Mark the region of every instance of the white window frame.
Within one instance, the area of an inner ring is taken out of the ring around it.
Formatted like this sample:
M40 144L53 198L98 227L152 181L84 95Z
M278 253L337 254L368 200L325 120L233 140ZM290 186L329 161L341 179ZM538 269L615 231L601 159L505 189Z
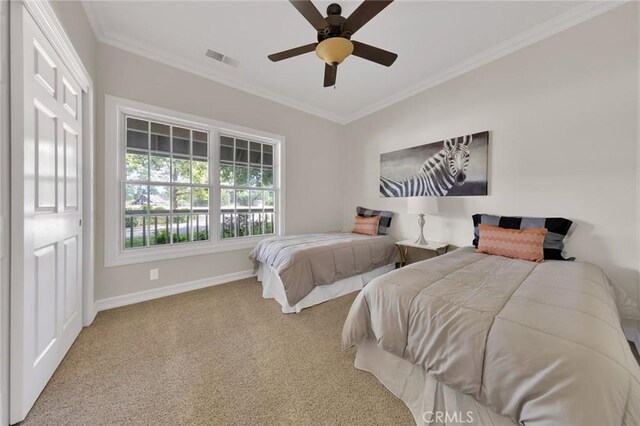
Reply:
M105 226L105 267L116 266L253 248L260 240L276 235L284 235L285 191L284 183L285 170L284 166L285 140L284 136L274 134L188 114L105 94L105 206L104 210ZM128 115L154 121L165 122L184 127L201 129L209 132L209 177L211 184L209 241L181 244L173 244L125 249L123 243L124 200L121 191L124 166L124 153L126 141L126 131L123 118ZM227 239L222 239L220 235L220 194L219 175L220 133L230 134L260 142L265 142L274 145L274 184L275 197L274 234Z

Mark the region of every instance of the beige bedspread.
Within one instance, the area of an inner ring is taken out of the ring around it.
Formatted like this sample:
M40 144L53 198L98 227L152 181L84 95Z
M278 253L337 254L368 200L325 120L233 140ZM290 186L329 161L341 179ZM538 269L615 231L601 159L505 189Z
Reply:
M640 371L622 331L610 283L601 269L589 263L577 262L547 261L541 264L475 253L474 248L461 248L449 254L405 267L375 279L358 295L350 311L343 330L343 345L350 346L371 338L383 349L422 367L439 381L472 396L498 413L528 425L640 425Z
M250 255L251 260L265 263L275 269L281 278L289 304L293 306L313 290L314 286L330 284L341 279L371 271L376 268L396 262L398 255L394 240L387 236L369 236L351 233L333 232L330 233L309 234L270 238L260 241Z

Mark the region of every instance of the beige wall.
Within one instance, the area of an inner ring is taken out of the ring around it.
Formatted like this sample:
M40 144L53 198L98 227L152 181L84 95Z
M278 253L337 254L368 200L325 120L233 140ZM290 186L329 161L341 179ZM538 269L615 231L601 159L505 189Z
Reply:
M480 212L508 215L562 216L576 220L577 226L567 245L568 254L597 264L637 299L639 257L638 228L638 3L632 2L538 43L348 125L346 130L351 185L344 196L344 228L349 229L353 220L352 202L375 208L389 209L397 213L392 226L393 236L400 238L417 237L417 216L407 214L406 199L380 199L378 193L379 157L381 153L478 131L490 130L489 197L441 198L439 215L427 217L426 234L431 239L450 242L459 246L469 245L472 239L471 215Z
M104 115L104 95L108 94L286 136L286 188L287 204L285 225L288 233L341 229L341 215L335 208L341 201L340 191L342 167L341 142L342 126L185 72L96 42L81 4L75 1L53 1L52 7L94 81L96 92L96 137L95 170L96 183L95 300L144 290L252 269L248 257L249 250L245 250L110 268L104 267ZM159 280L149 281L149 268L160 268ZM327 165L332 165L331 174L325 171Z
M96 84L97 136L96 167L96 299L246 270L250 268L246 250L104 269L104 171L102 159L104 154L104 95L109 94L287 136L286 233L350 228L355 204L391 209L398 213L392 229L397 238L414 236L416 218L406 214L406 200L379 199L377 191L380 153L474 131L490 130L490 197L443 199L438 216L427 218L428 237L466 246L472 237L470 215L476 212L522 215L563 215L579 223L568 245L568 253L603 266L611 276L637 298L638 291L638 137L638 4L631 3L346 126L342 126L100 43L96 43L80 4L66 1L52 4ZM149 282L149 268L160 268L160 280Z
M341 194L344 170L342 126L212 81L100 43L98 54L98 122L96 159L104 158L104 145L115 141L104 141L104 94L112 95L285 136L286 140L286 200L285 223L287 233L339 230L343 225L338 207L343 200ZM104 163L97 160L96 248L96 300L138 291L232 273L251 269L252 265L248 259L249 250L245 250L117 267L104 268L104 184ZM159 280L149 281L149 268L159 268Z

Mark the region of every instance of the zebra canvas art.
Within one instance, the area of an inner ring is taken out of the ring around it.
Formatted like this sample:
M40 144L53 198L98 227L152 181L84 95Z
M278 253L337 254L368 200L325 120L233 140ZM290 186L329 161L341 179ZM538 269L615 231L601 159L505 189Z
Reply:
M447 139L441 141L381 154L380 161L380 178L379 187L381 196L386 197L441 196L454 196L487 195L488 191L487 179L488 147L489 131Z

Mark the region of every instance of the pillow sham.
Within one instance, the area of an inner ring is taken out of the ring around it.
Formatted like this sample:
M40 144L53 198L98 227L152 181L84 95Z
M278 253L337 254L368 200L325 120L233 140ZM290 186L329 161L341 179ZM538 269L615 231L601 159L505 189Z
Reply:
M391 224L393 213L390 211L381 211L369 209L362 207L358 206L356 210L357 215L364 217L368 217L379 216L380 218L378 229L378 235L387 235Z
M380 216L364 217L356 215L354 227L352 231L354 233L374 236L378 235L378 229L380 218Z
M483 214L476 214L472 216L474 225L474 239L472 244L477 248L479 241L479 231L478 226L480 223L508 229L519 229L546 228L547 232L545 236L544 247L544 259L565 260L573 260L573 258L568 259L562 258L562 252L564 248L564 240L573 222L567 219L558 217L552 218L520 217L499 216Z
M502 228L497 226L487 225L482 223L478 225L480 238L476 252L536 262L543 262L544 258L544 240L548 230L545 228L515 229Z

